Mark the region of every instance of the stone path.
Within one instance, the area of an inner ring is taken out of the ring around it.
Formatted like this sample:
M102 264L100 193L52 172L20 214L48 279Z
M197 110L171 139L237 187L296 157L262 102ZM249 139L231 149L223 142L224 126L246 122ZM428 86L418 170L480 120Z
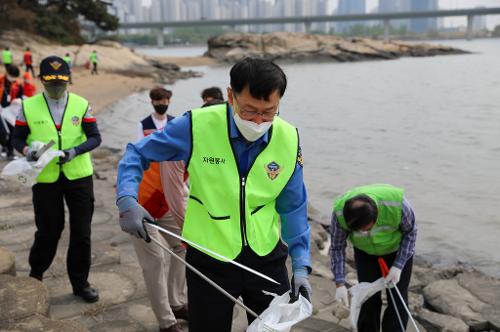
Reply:
M95 166L95 210L92 229L92 265L89 282L100 290L100 301L94 304L85 303L71 294L71 287L66 273L65 258L68 245L68 226L64 230L54 262L45 275L43 283L28 277L29 270L28 257L35 229L30 189L14 191L0 180L0 331L102 331L131 332L140 331L151 332L159 330L147 298L142 273L128 235L119 229L117 211L114 202L114 185L118 155L109 149L101 148L93 154ZM500 331L500 281L460 267L436 270L418 262L414 267L410 291L410 309L419 321L420 331ZM311 243L313 262L313 273L310 278L313 289L313 316L293 328L293 332L342 332L351 330L345 311L334 302L335 290L329 269L329 257L321 253L327 252L328 234L319 224L312 221ZM246 314L236 306L234 313L233 332L243 332L246 328ZM356 277L352 267L353 259L352 254L348 252L347 280L356 283ZM184 330L187 331L187 325L184 321ZM0 169L6 163L0 162ZM409 325L407 331L414 331Z

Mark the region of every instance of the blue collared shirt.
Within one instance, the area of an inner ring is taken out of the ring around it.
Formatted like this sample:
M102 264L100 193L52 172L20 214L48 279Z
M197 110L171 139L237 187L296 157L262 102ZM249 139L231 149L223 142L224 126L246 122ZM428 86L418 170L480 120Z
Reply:
M135 144L129 143L124 156L118 165L117 194L117 199L126 196L131 196L137 199L138 188L144 171L149 167L149 162L155 162L181 160L187 163L192 148L190 111L168 122L164 129L151 134ZM281 218L281 233L283 240L287 243L294 270L301 267L311 267L309 238L310 234L310 228L307 219L307 195L303 179L303 166L297 163L293 175L276 200L276 209ZM246 141L237 128L232 116L229 116L230 133L231 143L235 152L240 173L246 174L260 152L267 146L269 137L267 132L260 138L254 142L250 143ZM230 106L227 111L232 113Z

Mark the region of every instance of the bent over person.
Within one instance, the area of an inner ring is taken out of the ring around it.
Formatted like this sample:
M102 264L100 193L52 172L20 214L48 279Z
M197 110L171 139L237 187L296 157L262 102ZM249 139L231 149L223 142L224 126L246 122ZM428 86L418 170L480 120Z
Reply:
M345 285L345 254L347 238L351 241L354 248L355 263L359 282L372 282L382 277L382 273L379 258L384 260L386 264L390 269L385 281L389 288L396 283L406 303L408 303L408 288L411 275L417 232L414 213L402 189L387 184L375 184L353 188L334 201L331 228L332 243L331 247L332 269L335 277L336 287L336 299L344 304L349 305L347 289ZM362 305L357 325L358 332L376 332L380 330L382 301L380 291L369 299ZM382 321L382 332L392 332L401 330L394 304L388 294L388 306L384 313ZM397 303L397 309L406 327L408 316L399 298L394 295Z
M55 256L59 239L64 228L65 219L64 202L68 205L69 213L70 236L67 257L67 270L74 294L89 302L97 302L99 297L96 289L92 288L87 281L91 262L91 222L94 209L93 168L89 151L99 146L101 139L94 116L87 100L66 90L69 79L69 68L62 58L51 56L41 61L40 68L40 78L45 91L23 101L22 107L16 121L14 136L14 145L17 150L25 155L29 161L36 161L38 157L34 142L48 143L52 139L56 144L51 148L64 151L64 156L53 160L45 167L36 179L36 183L32 188L36 227L35 238L29 254L30 276L41 281L44 273L50 266Z
M307 197L303 178L302 161L297 130L277 115L280 100L285 91L287 81L283 70L271 61L248 58L234 65L230 71L231 82L228 91L229 103L193 110L167 123L163 131L153 133L138 143L128 145L125 155L119 164L117 202L120 213L120 225L125 232L149 239L142 220L152 218L137 201L138 186L143 172L151 161L183 160L190 175L190 192L182 235L196 243L267 275L281 283L276 285L206 253L189 246L185 255L188 262L236 298L241 296L245 304L257 314L263 312L272 300L271 296L263 294L262 290L282 294L290 289L286 264L287 255L291 255L293 273L292 298L297 299L299 291L310 300L311 289L308 279L310 268L309 236L310 230L307 218ZM189 331L231 331L234 303L193 272L186 270L188 292L189 314ZM250 324L253 316L246 315Z

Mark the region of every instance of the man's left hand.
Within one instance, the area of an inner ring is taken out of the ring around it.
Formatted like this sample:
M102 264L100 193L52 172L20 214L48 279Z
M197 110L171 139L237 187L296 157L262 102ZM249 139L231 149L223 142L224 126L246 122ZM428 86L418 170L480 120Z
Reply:
M63 157L60 157L59 164L63 164L68 162L72 160L76 156L76 152L74 148L70 149L64 150L63 149L64 155Z
M390 268L389 272L385 278L385 281L386 287L391 287L391 288L399 282L401 274L401 269L398 268L393 266L393 267Z
M293 271L293 275L291 283L291 301L294 302L298 300L300 294L306 298L311 303L312 289L308 277L308 272L306 267L302 267Z

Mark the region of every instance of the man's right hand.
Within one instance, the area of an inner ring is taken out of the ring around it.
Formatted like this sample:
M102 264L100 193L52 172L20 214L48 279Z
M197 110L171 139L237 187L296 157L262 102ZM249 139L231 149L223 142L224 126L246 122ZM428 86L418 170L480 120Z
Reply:
M134 197L130 196L124 196L117 201L117 205L119 209L119 222L122 230L135 236L143 239L147 242L151 241L144 224L144 218L150 221L154 221L154 218L138 203Z
M345 285L341 285L336 288L335 299L336 301L344 304L345 306L349 307L348 291Z
M33 149L29 147L26 147L25 152L26 160L30 162L35 162L39 159L37 155L37 149Z

